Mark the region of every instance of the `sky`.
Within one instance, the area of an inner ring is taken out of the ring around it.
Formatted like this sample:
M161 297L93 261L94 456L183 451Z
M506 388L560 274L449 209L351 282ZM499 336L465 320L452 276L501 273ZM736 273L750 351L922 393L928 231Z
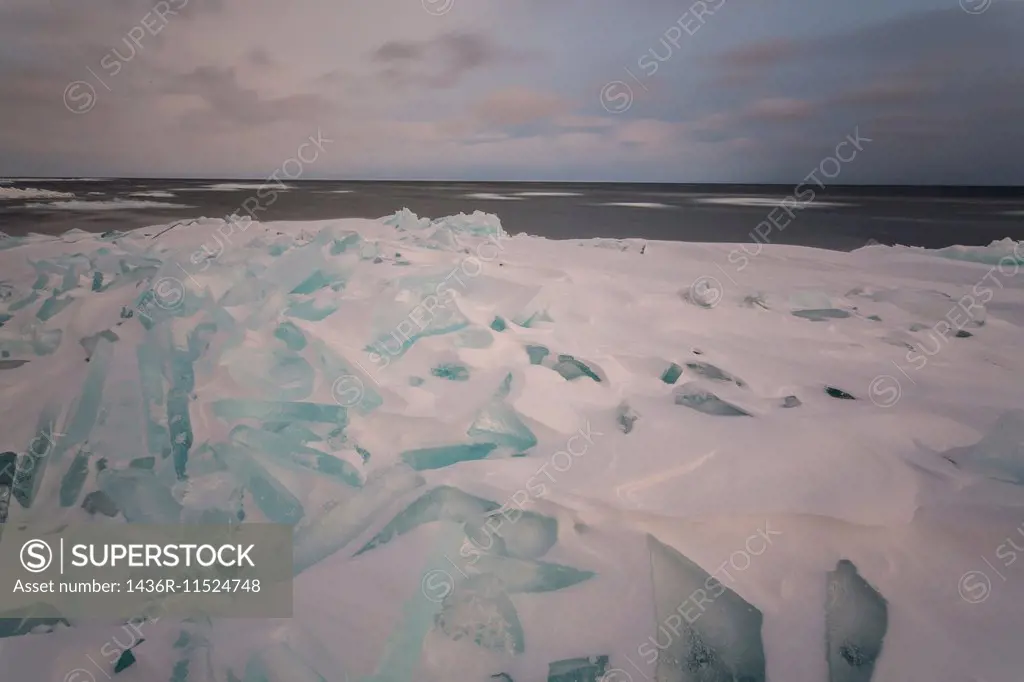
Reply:
M796 183L818 168L828 168L836 184L931 184L1024 185L1024 3L1020 0L696 0L144 0L0 0L0 176L266 178L275 173L305 179L357 179ZM861 140L853 159L829 166L838 144L849 138Z

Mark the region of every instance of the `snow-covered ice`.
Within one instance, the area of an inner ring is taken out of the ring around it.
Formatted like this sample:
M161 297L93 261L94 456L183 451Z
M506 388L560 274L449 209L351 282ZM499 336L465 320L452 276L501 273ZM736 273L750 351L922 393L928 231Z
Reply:
M723 205L753 207L764 207L768 208L779 207L784 200L783 197L776 198L770 197L737 197L708 197L693 199L698 203L714 205ZM855 205L843 202L832 202L816 200L800 203L801 208L812 207L846 207Z
M0 187L0 200L21 199L54 198L70 198L75 195L72 193L32 188Z
M931 251L874 246L851 253L762 245L738 269L729 258L740 245L600 239L556 241L505 233L497 217L479 212L429 221L405 210L380 220L256 223L210 219L134 232L0 238L0 449L25 453L44 428L55 442L45 461L22 454L8 523L183 522L214 518L294 524L294 618L277 620L171 619L143 624L134 665L111 679L215 681L540 681L995 681L1017 679L1024 618L1024 489L1023 243L1004 241L985 249ZM79 682L114 675L103 644L126 639L123 625L0 613L0 666L5 680ZM201 658L181 648L181 641L203 642Z
M129 196L135 197L154 198L174 198L176 195L170 192L155 190L150 191L143 191L131 193Z

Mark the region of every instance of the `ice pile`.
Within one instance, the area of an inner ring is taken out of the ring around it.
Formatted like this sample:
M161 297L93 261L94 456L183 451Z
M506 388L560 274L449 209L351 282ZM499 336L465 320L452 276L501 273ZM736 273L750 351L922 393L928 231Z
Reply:
M555 241L506 234L496 216L481 213L431 220L405 210L383 219L259 224L233 217L131 232L0 238L0 449L20 453L9 523L284 523L294 526L295 610L291 620L160 619L127 645L122 627L66 618L42 600L34 610L0 614L0 666L11 679L48 682L82 669L119 679L188 682L422 681L511 682L987 680L1010 679L1020 669L1018 636L1024 624L1024 575L1004 550L1024 508L1022 340L1023 279L1005 261L1001 270L924 252L876 247L851 254L768 246L739 270L729 263L735 246L606 240Z

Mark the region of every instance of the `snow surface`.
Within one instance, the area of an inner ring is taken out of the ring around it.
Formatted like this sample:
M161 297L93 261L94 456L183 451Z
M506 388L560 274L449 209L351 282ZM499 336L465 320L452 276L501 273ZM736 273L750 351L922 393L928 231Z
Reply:
M462 195L467 198L489 200L521 200L521 196L509 196L493 193L471 193Z
M605 206L626 207L656 209L673 208L673 206L661 203L649 202L612 202L600 204L598 205Z
M849 254L786 246L549 239L504 233L497 217L479 212L430 221L405 210L385 219L235 224L204 218L187 225L100 236L83 232L0 238L0 346L9 365L0 365L1 450L25 451L48 404L61 406L55 450L88 448L106 460L106 482L156 447L151 490L169 490L178 504L162 505L101 481L93 466L70 507L57 502L73 458L53 455L41 478L33 506L12 502L9 523L64 524L88 518L80 496L100 488L137 521L188 522L207 512L235 510L235 469L218 470L211 452L230 452L271 475L301 506L282 507L244 492L245 521L296 520L293 619L144 622L135 665L113 678L132 682L167 679L191 655L190 682L583 680L596 677L548 677L552 662L607 655L605 682L715 680L992 682L1017 679L1024 618L1024 573L1007 541L1024 547L1024 356L1024 277L1005 259L989 265L959 259L968 253L873 246ZM72 622L0 639L2 678L27 682L87 682L111 675L110 642L128 638L120 623ZM303 401L347 409L345 432L328 436L300 419L278 427L232 416L232 399ZM318 451L360 479L346 482L295 462L300 449ZM992 254L1022 254L1024 242L992 244ZM197 654L179 646L184 632L204 645ZM191 400L180 401L184 375L195 376ZM419 498L432 502L425 512L400 514Z
M144 191L131 193L129 196L137 197L158 198L174 198L176 195L170 192L152 190L154 191Z
M190 208L190 206L182 204L163 202L140 200L115 199L106 201L82 201L78 200L43 203L35 203L25 204L26 208L36 208L57 209L75 211L82 211L128 209L163 208Z
M33 188L0 187L0 200L11 199L59 198L69 198L75 195L71 193Z

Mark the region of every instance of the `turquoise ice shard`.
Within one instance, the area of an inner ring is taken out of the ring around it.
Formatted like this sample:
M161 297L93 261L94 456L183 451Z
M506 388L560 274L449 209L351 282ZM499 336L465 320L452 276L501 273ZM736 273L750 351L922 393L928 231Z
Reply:
M484 459L498 446L494 443L471 443L418 449L404 452L400 456L409 466L418 471L443 468L460 462Z
M547 682L603 682L606 668L609 662L609 656L595 656L597 657L569 659L549 663L549 670Z
M335 282L334 278L329 276L319 269L314 271L311 275L289 292L291 295L304 294L311 294L321 289L329 287Z
M496 316L490 325L490 328L497 332L504 332L507 328L507 324L505 320L500 316Z
M170 453L169 433L163 422L162 408L165 404L165 397L163 372L164 358L152 335L148 335L136 348L136 353L143 411L145 421L148 450L149 454L162 456Z
M792 311L791 315L813 321L827 321L831 319L842 319L850 317L850 313L841 309L829 308L824 309L804 309Z
M1002 481L1020 485L1024 484L1024 410L1011 410L1000 415L986 434L976 444L951 449L942 453L945 458L961 469Z
M248 451L234 444L223 444L214 447L218 457L238 480L252 495L256 505L270 522L294 525L303 519L304 512L301 502L281 483L268 472Z
M443 609L436 619L437 627L454 641L467 640L485 649L506 654L518 654L525 651L525 634L514 605L504 589L500 579L490 575L477 575L448 591L442 603Z
M244 447L251 452L264 453L272 463L305 473L313 473L340 481L350 486L357 487L362 486L362 478L358 470L350 463L315 449L295 444L290 439L269 431L262 431L246 426L238 426L230 433L230 438L233 443Z
M356 556L382 545L425 524L438 521L447 521L464 523L499 509L498 503L470 495L459 489L449 486L439 486L421 496L393 518L389 523L355 554Z
M548 348L538 345L527 345L526 349L531 365L541 365L550 352Z
M323 320L338 310L339 304L335 303L321 304L311 300L307 301L295 301L289 304L285 312L286 316L309 321L318 322Z
M484 439L499 446L508 447L521 452L536 446L538 442L536 437L511 406L504 402L510 391L512 375L509 374L495 395L476 417L467 432L469 436Z
M442 603L446 604L451 596L454 585L446 570L451 567L449 556L458 551L464 538L460 529L451 527L441 527L438 532L435 548L427 562L415 592L404 604L401 623L388 639L374 673L364 682L396 682L416 679L418 665L422 652L424 639L433 627L443 619L439 612Z
M505 592L512 593L532 593L558 591L588 580L596 575L595 573L557 564L529 559L521 559L481 554L472 563L473 568L485 575L497 578Z
M296 352L301 350L306 346L307 342L304 333L293 323L289 321L285 321L278 325L274 333L275 337L285 342L288 349Z
M54 451L62 441L63 434L58 434L55 428L58 411L56 405L48 405L42 410L37 421L36 434L26 448L26 453L21 459L14 477L12 494L23 507L30 508L38 492L47 467L53 460Z
M82 347L86 350L87 358L91 357L100 338L103 338L111 342L115 342L119 340L117 334L108 329L96 334L82 338L79 342Z
M83 384L74 413L68 424L60 449L53 456L58 460L66 449L85 442L93 429L103 401L103 392L114 351L113 343L105 338L99 338L91 358L90 369Z
M660 378L664 383L671 385L675 383L678 380L682 373L682 367L673 362L662 374Z
M281 400L301 400L309 397L313 390L315 379L315 373L311 365L302 357L292 351L278 348L273 350L244 348L225 351L221 364L225 366L233 380L241 387L258 394L272 395Z
M294 570L297 575L311 566L335 553L366 531L381 511L387 508L397 500L425 483L422 477L406 467L399 466L385 471L369 479L363 487L322 516L313 520L297 532L294 544Z
M64 508L76 505L89 473L89 452L82 449L75 456L64 475L60 485L59 496L60 506Z
M655 682L764 682L766 678L766 665L761 633L763 618L761 612L676 550L648 535L655 608L655 635L639 646L657 654ZM704 595L699 601L694 595Z
M468 381L470 377L468 368L462 365L451 363L445 363L432 368L431 374L436 377L453 381Z
M603 381L598 374L588 365L570 355L558 355L558 360L551 368L557 372L567 380L571 381L583 377L587 377L597 382Z
M193 435L189 407L190 396L194 388L194 371L189 354L185 351L175 349L171 357L171 386L168 392L167 403L168 426L175 473L180 480L184 478L190 449L193 443Z
M888 624L887 602L858 572L854 564L844 558L838 562L836 569L828 574L827 581L826 626L826 648L830 682L870 682L876 662L881 653Z
M686 365L687 369L705 378L717 381L730 382L735 384L740 387L746 387L746 383L742 380L728 373L713 365L703 362L688 362Z
M102 290L104 277L103 272L99 271L95 271L93 275L91 290L94 292L98 292Z
M328 682L328 680L310 666L294 651L286 643L275 643L251 655L246 665L243 682Z
M319 403L227 398L212 402L212 410L217 417L228 420L253 419L271 422L301 421L332 424L342 427L348 426L347 410L343 406Z
M63 298L58 298L55 293L51 297L46 300L37 312L36 317L42 321L47 321L63 310L75 300L72 296L66 296Z
M176 524L180 522L182 508L167 486L159 480L153 472L141 469L129 469L119 470L105 469L97 474L97 482L101 491L120 509L128 523L161 524Z
M752 416L750 413L721 399L709 391L703 389L691 382L681 386L674 391L674 403L688 407L702 413L717 416Z

